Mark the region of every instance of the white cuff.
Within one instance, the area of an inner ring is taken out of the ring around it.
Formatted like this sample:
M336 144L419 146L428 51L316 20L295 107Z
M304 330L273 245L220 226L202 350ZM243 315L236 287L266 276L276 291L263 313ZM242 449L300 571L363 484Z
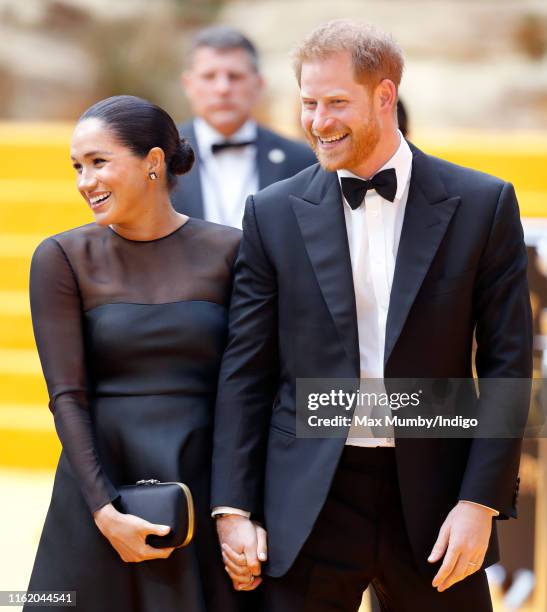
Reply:
M235 508L223 506L213 508L211 516L214 517L221 514L229 514L242 516L246 518L250 518L250 512Z
M488 506L475 502L467 500L458 500L461 502L467 503L482 507L494 512L494 516L499 516L500 512Z

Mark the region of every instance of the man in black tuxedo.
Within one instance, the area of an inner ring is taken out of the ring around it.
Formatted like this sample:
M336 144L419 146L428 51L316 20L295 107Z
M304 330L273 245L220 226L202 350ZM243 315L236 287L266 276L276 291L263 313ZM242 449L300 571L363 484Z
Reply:
M195 118L179 127L181 134L189 140L197 154L197 161L192 170L182 178L170 197L177 211L191 216L241 228L245 200L248 195L277 181L290 177L317 161L312 151L304 144L287 139L257 124L252 118L252 112L262 92L263 80L259 71L257 50L250 40L236 30L225 26L213 26L199 32L193 40L188 68L183 75L183 85L191 105Z
M405 141L397 129L396 102L403 65L402 51L389 36L373 28L342 20L327 23L310 34L295 53L295 67L301 90L303 126L320 163L247 199L243 238L236 267L228 343L222 362L216 410L212 502L226 567L237 589L250 590L263 581L266 612L356 612L364 589L372 582L384 609L394 612L489 611L491 603L484 569L498 559L495 520L516 516L520 438L460 438L353 437L312 439L295 436L296 379L368 379L446 378L471 379L473 335L477 337L476 368L480 378L528 378L531 374L531 317L526 274L526 253L514 189L505 181L428 156ZM475 405L482 415L496 414L500 404L485 393ZM266 551L257 518L268 531L268 559L264 576L260 576ZM518 421L524 420L529 406L525 400L512 406Z

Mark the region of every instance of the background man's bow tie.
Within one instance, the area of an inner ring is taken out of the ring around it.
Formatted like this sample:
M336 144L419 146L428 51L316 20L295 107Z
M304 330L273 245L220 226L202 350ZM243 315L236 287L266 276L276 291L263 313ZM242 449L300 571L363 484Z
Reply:
M216 143L212 144L211 149L213 154L217 153L217 152L232 148L240 148L256 144L256 141L244 141L240 142L224 141L225 142Z
M385 199L393 202L397 191L397 180L395 168L390 168L381 171L375 175L369 180L364 180L351 177L341 177L341 185L344 196L351 208L355 210L361 205L368 190L373 189L381 196Z

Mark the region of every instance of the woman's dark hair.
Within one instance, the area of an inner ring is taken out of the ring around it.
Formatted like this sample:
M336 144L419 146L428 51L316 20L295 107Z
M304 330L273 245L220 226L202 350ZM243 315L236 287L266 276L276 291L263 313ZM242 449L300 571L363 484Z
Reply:
M107 98L96 103L82 114L78 121L93 118L99 119L113 132L120 143L128 148L139 157L144 158L153 147L160 147L164 152L167 171L167 186L170 191L177 183L176 175L182 175L191 169L195 159L194 151L186 139L181 138L174 121L167 112L160 107L142 98L126 95L120 95Z

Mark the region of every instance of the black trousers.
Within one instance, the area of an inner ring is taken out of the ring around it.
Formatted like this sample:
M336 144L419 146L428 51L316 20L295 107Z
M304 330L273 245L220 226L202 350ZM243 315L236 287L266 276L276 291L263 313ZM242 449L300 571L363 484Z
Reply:
M485 571L479 571L441 593L431 586L431 580L420 572L413 557L404 523L399 492L394 450L390 448L361 448L348 446L344 451L326 502L307 541L289 572L281 578L266 577L264 583L264 612L358 612L363 592L372 582L383 612L461 612L466 609L475 612L492 612L492 606Z

